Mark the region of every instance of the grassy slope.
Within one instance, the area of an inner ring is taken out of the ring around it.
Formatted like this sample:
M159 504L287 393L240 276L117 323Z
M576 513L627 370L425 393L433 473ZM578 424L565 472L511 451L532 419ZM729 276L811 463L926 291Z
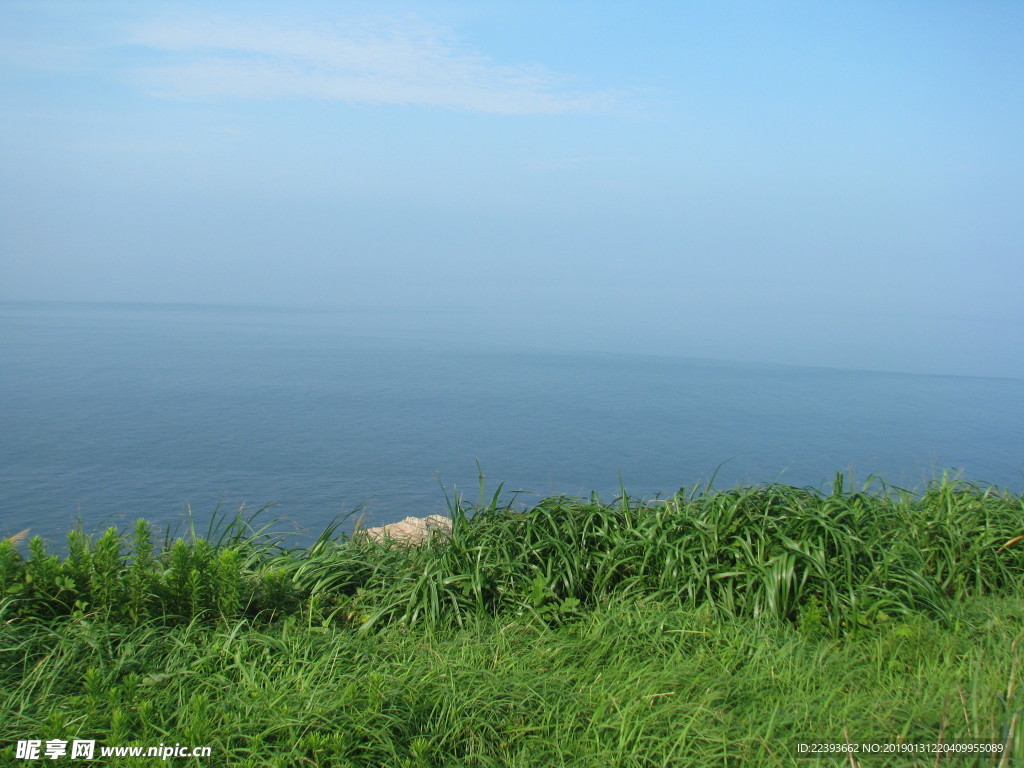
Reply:
M794 765L799 742L1000 741L1024 761L1021 638L1024 634L1024 562L1013 540L1024 532L1022 498L945 482L919 497L837 492L828 496L782 487L677 498L658 505L551 499L523 515L492 504L467 521L457 509L455 537L411 551L325 537L307 551L286 553L258 534L235 531L146 553L145 534L79 543L78 554L58 561L36 546L28 563L0 550L4 594L0 654L0 745L28 738L94 738L107 745L175 743L213 746L212 765L531 766ZM866 758L861 754L852 765L934 765L934 758ZM841 756L802 764L852 764ZM13 746L0 746L1 761L13 762ZM988 758L955 764L999 765Z

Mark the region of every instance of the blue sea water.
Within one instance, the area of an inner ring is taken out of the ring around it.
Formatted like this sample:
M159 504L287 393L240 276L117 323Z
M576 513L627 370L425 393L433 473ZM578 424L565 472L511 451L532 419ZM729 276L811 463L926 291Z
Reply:
M947 467L974 482L1024 491L1024 380L884 373L622 354L578 353L502 345L459 331L460 319L423 313L358 309L330 311L142 305L0 304L0 536L26 529L57 541L79 517L87 529L146 518L163 525L180 521L187 507L201 524L217 509L272 507L265 518L284 517L297 529L318 533L334 516L360 508L368 525L446 511L445 492L478 501L477 463L484 469L488 496L500 485L527 504L547 495L598 493L610 500L623 485L631 495L651 497L713 480L716 488L772 482L827 488L837 471L851 472L856 483L876 473L892 484L916 491Z

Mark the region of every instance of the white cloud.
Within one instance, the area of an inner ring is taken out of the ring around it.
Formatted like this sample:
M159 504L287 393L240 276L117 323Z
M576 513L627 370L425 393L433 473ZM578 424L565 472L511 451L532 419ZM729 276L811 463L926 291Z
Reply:
M133 43L159 55L156 61L135 68L133 78L154 95L185 100L230 98L269 99L296 97L326 99L361 104L407 104L503 114L526 114L605 111L613 108L616 99L609 94L582 92L569 88L566 80L538 66L502 66L472 50L447 30L413 19L286 27L253 21L206 17L183 20L148 24L137 28Z

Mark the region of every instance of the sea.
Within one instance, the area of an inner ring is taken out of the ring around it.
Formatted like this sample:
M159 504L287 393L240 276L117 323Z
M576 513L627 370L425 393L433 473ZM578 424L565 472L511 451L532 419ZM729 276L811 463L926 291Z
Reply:
M460 330L462 318L411 310L0 303L0 538L27 529L58 545L70 528L127 527L140 517L175 531L191 521L201 532L214 517L237 512L308 542L336 519L342 526L387 524L411 515L447 514L458 498L466 507L493 499L525 508L550 495L661 498L679 491L777 483L828 490L839 471L853 487L878 479L916 493L945 472L979 485L1024 492L1024 384L1023 380L834 369L503 344Z

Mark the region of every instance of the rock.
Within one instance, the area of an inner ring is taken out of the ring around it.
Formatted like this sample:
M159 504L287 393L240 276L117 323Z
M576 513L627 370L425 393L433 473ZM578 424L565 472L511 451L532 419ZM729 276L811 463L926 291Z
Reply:
M439 514L422 518L410 516L401 521L383 526L364 529L356 533L375 541L391 540L406 545L417 545L427 540L431 534L448 535L452 529L452 520Z

